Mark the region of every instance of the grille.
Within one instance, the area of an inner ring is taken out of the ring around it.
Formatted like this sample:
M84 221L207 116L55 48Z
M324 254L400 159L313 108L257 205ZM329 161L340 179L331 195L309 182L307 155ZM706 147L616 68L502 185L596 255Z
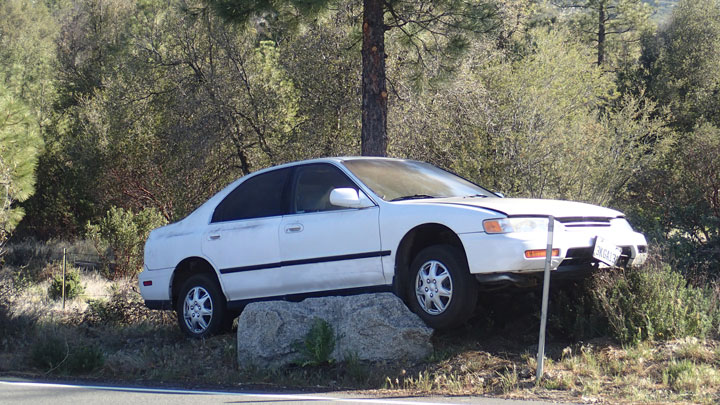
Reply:
M611 226L609 218L599 217L566 217L562 218L557 218L557 220L563 224L566 228L583 227L607 227Z

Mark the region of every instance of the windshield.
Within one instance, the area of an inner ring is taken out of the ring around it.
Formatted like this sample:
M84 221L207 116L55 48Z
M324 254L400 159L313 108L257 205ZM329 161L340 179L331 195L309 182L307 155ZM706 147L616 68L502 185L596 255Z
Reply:
M345 166L377 195L385 201L396 201L410 199L454 197L496 197L494 194L458 176L424 162L395 160L373 159L357 159L342 161Z

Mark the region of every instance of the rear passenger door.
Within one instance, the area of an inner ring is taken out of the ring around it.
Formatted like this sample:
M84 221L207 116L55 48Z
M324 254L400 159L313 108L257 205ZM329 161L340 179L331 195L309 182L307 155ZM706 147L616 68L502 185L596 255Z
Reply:
M284 294L277 279L281 278L278 231L283 216L287 211L286 191L289 183L291 168L284 168L253 176L242 183L234 190L216 207L211 222L203 236L202 247L203 253L219 271L222 284L229 300L236 300Z
M279 233L280 253L283 265L283 283L287 291L294 293L339 290L385 284L385 280L382 272L380 242L378 218L379 209L376 205L368 208L347 208L331 205L329 195L334 188L352 188L361 191L340 169L330 164L322 163L296 167L292 182L289 213L283 217Z

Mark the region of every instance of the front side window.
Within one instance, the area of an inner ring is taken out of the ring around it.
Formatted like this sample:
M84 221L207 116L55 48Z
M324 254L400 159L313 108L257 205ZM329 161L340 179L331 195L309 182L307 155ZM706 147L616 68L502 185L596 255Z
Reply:
M293 201L293 208L296 213L314 212L336 210L345 208L332 205L329 198L332 190L336 188L352 188L357 190L358 188L348 177L337 168L328 164L313 164L298 168L295 183L295 191Z
M283 193L288 180L291 169L285 168L257 175L245 181L229 194L222 201L216 208L212 218L212 222L222 222L282 215L286 213L283 197Z

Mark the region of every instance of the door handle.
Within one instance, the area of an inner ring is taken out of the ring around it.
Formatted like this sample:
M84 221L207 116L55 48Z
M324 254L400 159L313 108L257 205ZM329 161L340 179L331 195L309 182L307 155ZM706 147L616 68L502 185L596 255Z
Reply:
M293 223L295 224L289 224L285 226L285 232L288 233L297 233L303 231L304 228L302 224L298 223Z
M216 240L220 239L221 236L219 235L210 235L209 238L211 240Z

